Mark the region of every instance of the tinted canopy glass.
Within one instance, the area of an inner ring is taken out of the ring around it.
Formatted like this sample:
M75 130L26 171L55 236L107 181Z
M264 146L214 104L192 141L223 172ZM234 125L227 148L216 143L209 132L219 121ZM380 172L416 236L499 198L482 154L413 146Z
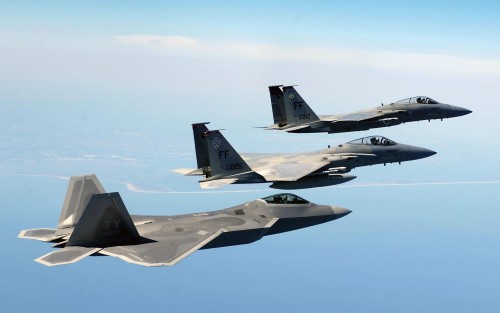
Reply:
M439 102L428 97L424 96L418 96L410 98L409 98L397 101L392 104L413 104L417 103L424 104L438 104Z
M268 203L277 204L306 204L310 202L296 195L288 193L281 193L283 194L278 194L263 198L261 199Z
M385 137L381 136L367 136L369 137L365 137L361 138L348 142L348 144L354 144L375 145L382 145L387 146L394 145L397 143Z

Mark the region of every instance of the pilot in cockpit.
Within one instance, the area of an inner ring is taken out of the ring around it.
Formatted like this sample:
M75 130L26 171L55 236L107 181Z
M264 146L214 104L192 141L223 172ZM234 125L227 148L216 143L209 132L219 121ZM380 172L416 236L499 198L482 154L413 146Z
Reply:
M379 143L378 139L376 137L372 137L370 140L371 144L376 145L380 144Z

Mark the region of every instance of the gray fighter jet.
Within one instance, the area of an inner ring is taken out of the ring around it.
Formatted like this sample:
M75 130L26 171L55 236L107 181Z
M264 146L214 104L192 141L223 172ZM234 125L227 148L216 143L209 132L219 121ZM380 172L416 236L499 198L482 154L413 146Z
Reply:
M282 153L278 154L260 153L248 153L238 154L230 144L218 130L208 130L204 123L192 123L198 169L177 169L173 171L186 175L204 175L205 179L200 181L201 188L215 188L234 183L260 183L271 182L270 188L283 189L300 189L327 186L343 183L355 178L355 176L345 174L355 167L408 161L428 157L436 153L432 150L398 143L381 136L371 136L362 138L322 150L303 153Z
M148 266L169 266L174 265L197 250L250 243L258 240L265 236L294 230L327 222L343 217L352 211L343 208L327 205L317 205L292 194L280 194L252 201L226 209L217 211L173 216L149 216L129 215L119 193L106 193L95 175L77 176L71 178L57 228L52 230L47 228L24 230L17 237L55 243L54 247L59 249L36 259L39 263L49 266L73 263L91 255L103 255L117 257L127 262Z
M452 118L468 114L473 112L467 109L438 102L426 96L420 96L409 98L385 105L352 113L335 115L316 115L293 86L269 86L274 124L265 128L297 133L313 133L320 132L335 133L368 130L372 128L387 127L409 122L425 120Z

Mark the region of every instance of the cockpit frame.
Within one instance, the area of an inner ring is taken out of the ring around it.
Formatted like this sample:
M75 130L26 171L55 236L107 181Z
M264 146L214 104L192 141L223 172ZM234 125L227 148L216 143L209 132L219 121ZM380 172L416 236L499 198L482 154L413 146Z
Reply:
M261 199L270 204L310 204L310 202L294 194L290 193L279 193L281 194L277 194L266 197Z
M408 98L391 103L391 105L398 104L438 104L439 102L429 97L423 96L416 96L414 97Z
M347 144L372 145L389 146L396 145L397 143L385 137L381 136L368 136L366 137L361 138L351 141L347 142Z

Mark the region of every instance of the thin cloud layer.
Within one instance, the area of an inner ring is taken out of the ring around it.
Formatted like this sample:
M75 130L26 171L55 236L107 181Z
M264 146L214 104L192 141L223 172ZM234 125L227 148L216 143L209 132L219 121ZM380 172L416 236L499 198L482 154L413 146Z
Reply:
M124 35L114 37L115 41L119 43L143 48L153 52L165 54L175 54L182 53L187 56L207 56L215 58L238 58L272 62L277 61L349 66L359 66L401 70L428 71L493 74L500 74L500 60L479 59L437 54L406 53L386 51L375 51L320 47L316 46L289 46L251 43L247 42L207 42L188 37L178 36L138 35Z
M196 41L192 38L180 36L169 36L147 35L128 35L124 36L118 36L114 37L115 40L122 43L127 44L144 46L145 45L149 46L152 45L163 47L192 47L196 46Z

